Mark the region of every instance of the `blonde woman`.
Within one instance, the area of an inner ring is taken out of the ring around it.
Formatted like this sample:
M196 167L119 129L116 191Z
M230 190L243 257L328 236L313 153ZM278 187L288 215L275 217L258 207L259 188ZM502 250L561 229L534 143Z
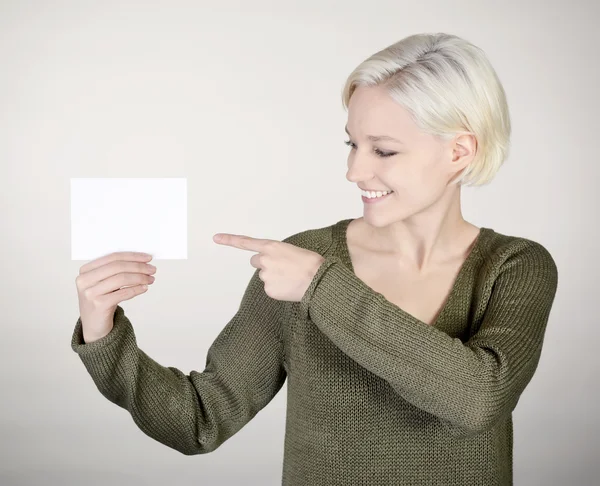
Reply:
M255 253L249 261L255 269L237 312L209 348L205 369L188 374L156 362L137 347L133 326L118 303L144 292L153 271L142 254L115 253L84 265L77 281L81 312L71 342L103 396L129 411L142 432L185 455L210 453L223 444L265 407L288 379L283 485L428 485L512 485L513 410L539 363L546 326L557 288L558 274L553 258L541 243L471 224L461 217L460 197L462 184L481 185L490 182L509 154L510 121L504 89L483 51L464 39L444 33L412 35L370 56L351 73L343 90L349 149L347 179L361 191L365 209L362 217L342 220L330 226L303 231L280 241L230 234L215 235L215 242Z

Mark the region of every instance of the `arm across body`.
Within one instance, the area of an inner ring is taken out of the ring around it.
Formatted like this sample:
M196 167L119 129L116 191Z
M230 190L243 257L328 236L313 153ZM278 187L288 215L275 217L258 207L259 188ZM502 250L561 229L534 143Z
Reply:
M414 405L438 417L454 436L464 437L483 432L511 413L534 373L540 358L545 330L557 287L558 273L553 259L543 246L527 239L502 265L494 282L489 301L479 330L466 343L418 320L369 287L335 256L326 257L301 301L304 311L321 331L342 351L362 366L388 382L399 395Z
M285 382L284 350L280 332L282 303L267 296L256 270L245 291L239 309L217 337L208 350L205 369L201 372L192 370L188 376L175 367L163 367L138 347L133 327L120 305L115 311L113 327L109 334L89 344L83 341L81 318L77 321L71 343L72 349L78 354L99 390L108 400L129 411L135 423L146 435L186 455L201 454L213 451L238 431L272 400Z

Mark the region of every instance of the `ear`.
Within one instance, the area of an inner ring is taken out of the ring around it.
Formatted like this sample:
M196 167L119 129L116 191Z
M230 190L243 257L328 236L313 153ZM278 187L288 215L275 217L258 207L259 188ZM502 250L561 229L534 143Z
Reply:
M469 132L464 132L457 135L456 136L451 143L452 153L452 161L453 171L458 172L466 167L474 159L477 149L477 141L475 135Z
M448 166L448 183L456 178L458 174L462 172L472 161L477 151L477 141L475 135L469 132L461 132L451 139L448 146L447 146L450 152L450 162Z

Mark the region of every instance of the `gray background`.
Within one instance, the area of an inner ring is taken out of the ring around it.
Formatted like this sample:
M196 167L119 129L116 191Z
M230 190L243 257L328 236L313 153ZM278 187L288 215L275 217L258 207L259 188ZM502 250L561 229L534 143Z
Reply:
M598 2L587 1L460 1L222 2L0 1L0 135L2 247L0 370L0 485L158 484L189 485L280 485L287 386L249 424L212 454L187 457L158 443L138 430L128 413L101 397L69 342L79 314L75 280L83 261L70 261L69 181L70 177L188 177L189 259L157 262L157 280L147 293L122 304L135 327L139 346L164 366L203 370L207 348L236 311L254 269L248 262L253 253L214 244L212 234L226 232L280 240L294 233L362 215L360 192L345 177L348 147L344 146L346 114L340 103L341 88L349 72L367 56L408 35L420 32L449 32L464 37L485 50L506 88L513 124L511 155L490 186L463 189L463 215L474 224L539 241L551 252L559 268L559 286L539 367L514 412L515 485L593 485L599 476L598 320L595 308L598 298L598 109Z

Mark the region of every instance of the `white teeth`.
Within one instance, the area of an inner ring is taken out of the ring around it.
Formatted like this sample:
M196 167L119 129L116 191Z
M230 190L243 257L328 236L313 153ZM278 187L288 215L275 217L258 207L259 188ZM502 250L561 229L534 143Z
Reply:
M369 198L375 198L384 196L393 192L394 191L386 191L380 192L382 191L373 192L365 191L361 190L361 194L366 197Z

